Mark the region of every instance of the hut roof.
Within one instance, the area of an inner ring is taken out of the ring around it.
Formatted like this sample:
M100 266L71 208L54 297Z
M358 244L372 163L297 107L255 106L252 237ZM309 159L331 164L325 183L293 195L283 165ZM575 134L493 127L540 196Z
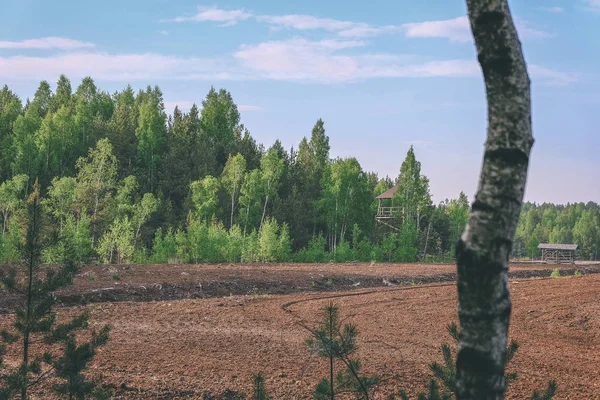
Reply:
M538 245L538 249L560 250L569 250L574 251L578 249L578 245L574 244L553 244L541 243Z
M376 197L376 199L392 199L394 195L398 189L398 185L394 185L394 186L383 193Z

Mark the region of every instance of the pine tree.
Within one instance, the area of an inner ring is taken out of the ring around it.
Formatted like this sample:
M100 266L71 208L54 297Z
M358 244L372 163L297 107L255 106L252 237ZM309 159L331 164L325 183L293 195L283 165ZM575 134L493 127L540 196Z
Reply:
M258 374L253 376L253 393L251 399L254 400L271 400L266 390L265 385L265 380L263 374Z
M58 267L45 269L45 277L41 278L41 255L51 236L46 221L41 201L38 182L36 181L26 207L23 244L20 250L22 263L12 268L6 273L0 270L0 280L7 289L21 295L24 303L15 310L15 320L11 330L3 330L0 335L3 343L0 347L0 357L6 350L5 344L21 342L22 357L19 368L0 376L0 398L10 398L18 393L22 400L27 400L29 388L41 382L50 372L55 371L58 377L67 380L66 384L59 383L54 389L59 393L69 394L69 398L83 399L88 395L92 395L96 385L88 381L81 373L95 354L89 351L90 347L95 348L107 342L109 326L104 327L99 335L92 334L92 342L78 346L73 336L77 330L87 327L88 315L82 314L63 324L57 324L54 308L56 301L55 291L71 284L74 276L80 268L70 256L75 249L69 249ZM32 350L33 346L50 345L54 343L63 343L63 357L57 357L48 351L43 352L39 349Z
M313 394L313 400L334 400L336 393L342 390L348 390L356 394L359 399L369 400L372 388L378 381L377 376L359 376L360 362L352 357L358 348L356 342L358 331L354 324L346 324L342 327L339 317L339 307L331 302L323 309L323 320L318 327L313 328L303 325L312 335L305 341L306 346L314 353L328 360L329 364L329 379L325 378L318 383ZM336 361L342 363L346 368L335 374Z

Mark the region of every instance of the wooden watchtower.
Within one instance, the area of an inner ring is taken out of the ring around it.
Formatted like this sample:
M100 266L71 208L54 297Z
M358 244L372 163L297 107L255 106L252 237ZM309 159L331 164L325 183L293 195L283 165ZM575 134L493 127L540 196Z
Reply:
M376 218L378 220L392 219L392 218L396 217L400 207L394 207L393 202L394 195L398 189L398 185L394 185L394 186L375 198L378 200L378 208Z
M394 206L393 201L394 195L398 189L398 185L394 185L393 187L376 197L378 201L378 206L377 213L375 218L377 222L388 227L393 229L399 232L399 228L390 223L392 219L397 218L400 211L400 207Z
M575 260L576 256L576 250L578 249L578 245L574 244L552 244L542 243L538 245L538 249L542 249L542 261L548 263L560 264L561 263L568 263L573 264Z

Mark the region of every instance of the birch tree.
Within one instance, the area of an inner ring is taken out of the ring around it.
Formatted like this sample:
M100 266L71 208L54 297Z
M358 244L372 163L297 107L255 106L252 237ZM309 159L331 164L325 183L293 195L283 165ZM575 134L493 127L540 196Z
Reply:
M262 226L266 215L267 206L270 198L276 193L277 187L284 168L284 162L274 150L270 150L261 160L261 174L263 181L264 197L263 210L259 230Z
M530 153L533 142L531 120L530 82L518 35L506 0L467 0L468 16L485 82L488 110L487 138L478 188L466 228L456 247L458 278L458 307L461 330L457 362L457 399L503 399L505 392L505 357L511 305L508 281L508 260L522 205Z
M230 223L230 230L233 226L234 216L237 198L239 195L240 190L246 171L246 162L243 156L239 153L233 157L229 157L225 166L221 179L223 185L231 198Z

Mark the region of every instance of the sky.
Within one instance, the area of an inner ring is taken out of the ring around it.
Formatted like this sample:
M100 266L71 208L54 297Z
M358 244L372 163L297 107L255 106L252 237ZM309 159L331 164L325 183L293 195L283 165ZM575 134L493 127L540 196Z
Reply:
M184 0L122 0L84 1L0 0L0 85L6 84L22 98L32 97L42 78L54 86L61 72L71 79L74 89L85 75L93 77L98 87L111 93L129 84L136 89L157 84L162 89L168 113L177 105L184 110L202 101L211 86L228 89L238 105L244 124L258 141L268 146L279 138L286 147L297 146L303 136L309 136L316 119L324 119L333 157L357 157L364 169L395 178L409 146L413 145L423 173L429 178L434 202L457 197L462 190L472 199L476 191L486 135L486 107L483 81L468 23L464 0L330 0L326 1L231 0L206 3ZM534 143L525 200L556 203L600 201L600 71L600 0L514 0L509 2L522 44L532 82Z

